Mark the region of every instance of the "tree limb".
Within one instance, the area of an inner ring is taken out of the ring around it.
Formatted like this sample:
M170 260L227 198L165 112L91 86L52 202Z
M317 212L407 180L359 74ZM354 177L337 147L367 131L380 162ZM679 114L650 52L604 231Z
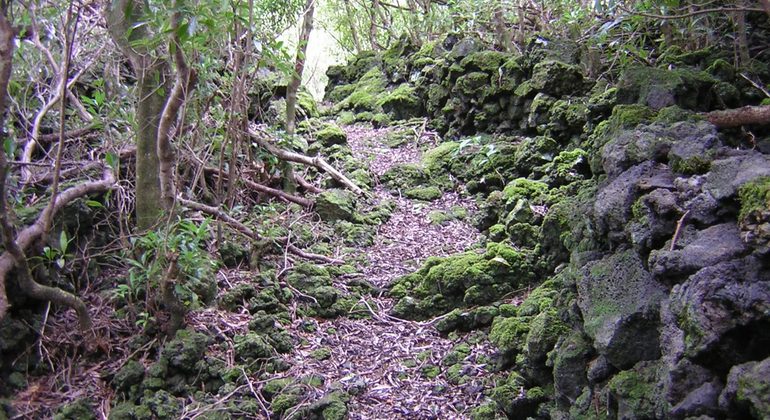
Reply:
M106 169L102 180L83 183L70 188L60 193L56 200L55 205L51 207L46 207L35 222L18 233L15 240L16 247L23 252L42 236L44 231L44 220L51 217L72 201L89 193L102 193L114 188L116 181L115 175L111 169ZM72 308L78 311L79 322L84 329L90 329L90 320L85 305L79 306L76 301L83 302L76 297L59 289L40 285L33 281L30 276L31 283L27 282L21 286L27 294L36 299L46 299ZM0 321L7 314L7 297L5 293L5 284L9 273L19 262L18 258L10 253L11 247L5 246L8 251L0 256ZM1 186L3 189L1 199L3 218L6 214L5 208L4 181ZM49 296L64 296L59 300L55 300ZM3 228L3 234L9 233L13 231ZM5 161L4 154L0 153L0 161ZM19 272L23 271L23 267L19 266ZM0 27L3 21L0 16ZM25 258L22 264L27 264Z
M304 207L311 207L315 204L313 200L308 199L291 195L283 191L265 186L245 178L241 178L240 181L244 182L247 187L257 191L269 194L300 205ZM222 176L222 172L217 168L208 167L204 166L203 169L204 172L213 174L217 176ZM229 175L225 173L224 175L224 179L229 181Z
M702 114L709 121L719 128L727 128L736 127L753 124L766 124L770 123L770 106L746 106L741 108L725 110L714 111Z
M248 133L258 144L280 159L292 162L301 163L307 165L313 166L326 172L336 180L356 194L360 195L364 192L354 183L320 157L321 156L311 157L281 149L269 143L265 138L270 136L265 132L249 126Z
M240 222L220 210L219 208L205 205L189 200L178 198L177 201L182 205L194 210L198 210L216 217L229 225L238 232L251 239L256 241L260 241L264 239L262 236ZM319 261L326 263L339 265L344 263L344 261L330 258L322 255L305 252L293 245L289 244L287 248L291 252L303 258ZM280 238L270 238L283 245L287 245L288 238L282 237Z

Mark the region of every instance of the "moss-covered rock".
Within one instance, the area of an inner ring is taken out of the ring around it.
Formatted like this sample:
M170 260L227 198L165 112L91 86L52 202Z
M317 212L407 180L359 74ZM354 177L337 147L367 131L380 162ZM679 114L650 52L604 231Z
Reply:
M327 348L322 348L315 350L311 353L310 357L317 360L321 361L329 359L331 356L331 351Z
M322 129L315 134L316 141L320 142L324 147L329 147L333 145L340 144L347 144L347 134L335 124L325 124Z
M163 390L157 390L151 397L146 396L142 399L143 405L146 405L153 413L153 419L164 420L171 420L178 419L182 411L182 402L173 397L174 396Z
M726 387L720 398L721 405L726 408L736 408L740 411L750 413L754 419L764 419L770 417L770 401L768 397L770 393L770 358L759 362L751 362L733 367L729 373Z
M55 414L53 418L55 420L95 420L96 418L94 409L95 407L95 402L89 398L80 398L73 402L62 406L59 413Z
M332 189L319 194L316 199L315 209L323 221L330 221L341 220L352 221L356 221L356 206L357 200L354 194L346 190Z
M507 318L497 318L492 325L489 337L490 341L500 350L503 363L507 365L513 362L516 356L524 351L524 349L530 329L531 317L516 317Z
M532 77L530 81L533 88L539 91L555 97L559 97L563 95L573 95L579 93L583 90L583 74L579 67L572 65L566 64L560 61L547 60L534 65Z
M341 221L335 224L335 232L342 237L344 245L357 247L361 248L371 246L374 244L377 231L376 226L356 224L344 221Z
M534 138L525 138L519 145L514 156L515 161L514 165L518 174L522 176L528 176L535 168L552 161L559 152L559 147L557 143L554 139L546 137L538 137Z
M708 73L685 68L679 68L671 70L659 68L645 67L633 67L625 70L618 83L617 99L619 104L631 104L636 103L648 106L655 111L669 106L676 105L685 109L700 111L707 111L714 100L712 96L711 89L717 81Z
M441 198L443 194L437 187L433 186L429 186L424 188L415 188L404 191L404 196L408 198L426 201L431 201L436 200Z
M134 387L140 384L144 378L145 374L145 368L143 364L130 358L115 376L113 383L116 390L123 392L129 392Z
M401 190L412 189L425 184L429 181L429 172L419 165L411 164L395 164L384 174L380 178L380 182L385 185L388 189L395 190Z
M177 331L175 338L166 344L161 352L164 359L168 360L169 367L177 369L184 372L196 372L196 363L203 358L208 344L211 339L205 335L188 329Z
M423 111L422 103L416 94L414 87L407 83L403 83L398 88L387 94L383 94L377 101L377 105L394 120L404 120L421 116Z
M646 269L642 260L631 249L588 264L583 268L583 275L578 282L578 304L583 315L585 332L595 341L595 346L600 353L606 356L610 363L621 369L628 368L640 361L655 359L660 356L660 348L658 327L659 319L658 307L664 295L663 289Z
M242 264L244 265L248 265L251 250L232 240L227 240L219 248L220 257L224 265L229 268L234 268Z
M234 348L236 357L239 361L246 362L251 362L262 359L267 359L273 356L274 350L261 335L250 332L245 335L236 335L233 340L235 344Z
M632 369L621 372L610 380L609 389L613 397L618 403L618 418L663 418L668 411L667 401L662 394L662 387L660 386L659 371L662 367L658 362L641 362Z

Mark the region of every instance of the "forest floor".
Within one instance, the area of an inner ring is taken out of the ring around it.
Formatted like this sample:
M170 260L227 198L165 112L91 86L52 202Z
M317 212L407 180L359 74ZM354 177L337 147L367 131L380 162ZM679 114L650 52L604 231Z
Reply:
M322 386L308 386L298 409L312 403L342 385L351 397L348 407L350 420L389 419L468 419L469 410L483 401L483 390L494 387L495 373L489 364L496 352L482 332L441 336L432 325L441 318L420 322L402 320L386 315L396 302L384 296L371 296L361 300L371 314L369 318L302 319L297 313L297 300L291 303L292 324L283 327L301 343L285 359L291 366L287 371L248 380L247 386L264 408L260 418L268 418L267 402L260 396L261 387L273 378L321 378ZM457 192L445 192L441 199L428 202L407 199L388 191L378 183L372 192L377 201L396 201L397 208L387 222L380 225L373 245L359 250L358 275L376 287L382 288L399 276L413 272L430 256L445 256L474 248L480 241L480 233L468 223L476 208L472 199ZM127 350L132 328L128 321L111 319L112 306L107 299L92 302L95 323L107 337L115 337L109 342L96 342L102 351L100 357L72 355L73 331L77 331L74 313L65 311L49 320L37 350L54 373L29 379L29 388L16 396L13 404L21 418L39 418L42 413L83 396L88 396L101 402L96 418L106 419L116 396L102 372L115 372L131 357L137 358L137 352ZM396 163L418 163L422 153L435 145L436 135L428 132L416 135L397 147L389 147L387 135L392 128L377 129L356 125L344 127L355 158L369 163L371 175L375 180ZM231 344L223 358L232 360L232 334L247 334L251 316L246 312L239 314L209 307L202 311L188 313L188 327ZM455 205L468 210L469 217L432 225L428 213L434 210L449 211ZM224 268L218 275L226 284L249 280L252 273ZM442 360L460 345L461 369L451 374ZM198 418L207 409L187 401L182 419ZM319 361L316 350L328 348L328 358ZM308 322L315 324L315 328L307 329ZM57 346L71 351L56 351ZM344 289L344 284L334 284Z

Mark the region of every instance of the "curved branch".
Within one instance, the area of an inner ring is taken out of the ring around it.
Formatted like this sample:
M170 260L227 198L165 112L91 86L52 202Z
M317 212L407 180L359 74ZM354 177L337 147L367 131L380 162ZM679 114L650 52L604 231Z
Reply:
M360 196L363 192L359 187L340 172L325 161L320 156L310 157L278 148L265 140L267 133L261 132L249 126L248 132L251 137L262 147L275 156L282 160L310 165L325 171L336 180Z
M22 253L43 235L44 229L44 221L50 218L70 202L89 193L103 193L113 188L116 182L115 175L111 169L106 169L102 180L79 184L60 193L53 206L47 206L35 222L21 231L12 242L10 247L6 244L7 252L0 256L0 321L6 315L8 307L5 292L5 283L11 270L18 265L20 274L19 278L22 288L31 297L38 299L47 300L73 308L77 311L81 327L85 330L90 329L90 317L85 306L80 299L59 289L40 285L33 281L30 275L28 279L21 278L25 271L23 266L27 266L26 257L21 260L10 251L15 247ZM2 189L0 196L0 219L7 218L4 188L5 182L0 185ZM6 236L12 235L13 229L8 224L8 230L4 224L3 229L4 242ZM6 162L4 154L0 153L0 165ZM0 17L0 26L3 21ZM3 180L5 175L1 175ZM3 174L7 172L3 170Z
M194 210L200 211L216 217L229 225L234 229L245 236L256 241L260 241L264 238L256 232L220 210L219 208L205 205L189 200L178 198L178 202L182 205ZM303 258L320 261L325 263L341 265L345 261L330 258L323 255L308 253L301 250L294 245L288 244L288 250L297 255ZM280 238L271 238L282 245L287 246L288 240L285 236Z

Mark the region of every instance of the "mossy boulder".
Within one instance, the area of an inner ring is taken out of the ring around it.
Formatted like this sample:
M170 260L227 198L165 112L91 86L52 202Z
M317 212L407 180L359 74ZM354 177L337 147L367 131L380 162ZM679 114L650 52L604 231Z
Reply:
M407 83L403 83L391 92L380 96L376 103L380 108L394 120L406 120L412 118L421 116L423 111L422 103L417 95L414 87Z
M714 101L712 94L712 87L718 82L709 73L685 68L669 69L646 67L631 67L624 72L618 83L617 99L619 104L631 104L635 103L648 106L655 111L669 106L676 105L684 109L700 111L708 111Z
M566 335L570 330L562 319L560 312L557 307L551 307L544 310L532 319L529 332L526 338L525 350L530 363L539 364L545 361L547 355L554 347L560 338Z
M561 151L543 171L546 174L545 179L550 187L554 188L574 182L590 178L592 174L588 158L588 153L581 149L575 149L570 151Z
M185 372L196 372L196 363L203 358L207 347L211 339L205 335L188 329L184 329L178 331L174 339L167 343L162 350L162 355L164 359L168 360L169 367Z
M548 185L544 182L532 180L524 178L517 178L505 185L503 190L501 199L505 206L509 211L513 209L520 200L525 200L534 205L541 205L545 203L549 189Z
M559 145L554 139L542 136L534 138L525 138L519 145L516 150L514 157L514 166L518 174L525 177L531 174L535 168L552 161L559 152Z
M583 74L578 66L566 64L560 61L548 60L539 63L534 66L532 77L529 82L535 90L545 93L551 96L558 97L565 95L574 95L583 92Z
M224 265L229 268L234 268L242 264L248 265L251 250L235 241L231 240L226 240L219 248L220 257Z
M315 209L323 221L333 221L337 220L356 221L356 208L357 198L353 193L345 190L335 189L331 189L317 195Z
M308 408L308 412L302 418L317 420L344 420L348 418L349 412L347 405L350 398L347 394L341 391L336 391L328 394L319 400L312 403Z
M614 400L618 402L618 418L665 418L668 411L667 400L663 397L659 371L664 368L660 362L641 362L629 370L621 372L610 380L609 390Z
M132 388L141 383L145 375L145 368L143 364L131 358L118 372L115 376L113 383L116 390L124 392L129 392Z
M384 93L387 82L380 69L375 67L370 69L367 73L356 82L355 87L350 94L335 106L334 111L337 112L344 110L350 110L354 112L366 112L364 111L378 112L380 108L377 104L377 100L378 96Z
M401 190L412 189L428 183L430 177L428 171L419 165L413 164L395 164L384 174L380 178L380 182L386 186L389 190Z
M266 360L274 355L274 350L272 346L270 346L263 336L252 332L250 332L245 335L236 335L233 340L235 344L234 346L236 359L242 362L252 362L258 360Z
M322 286L330 286L332 283L332 279L327 269L321 266L305 263L297 263L292 271L287 275L286 280L287 283L301 291L309 291Z
M553 366L553 375L554 385L557 401L561 405L567 407L581 395L584 389L589 383L586 372L588 368L587 364L592 353L592 347L584 335L578 332L573 333L561 340L553 352L548 355L549 361Z
M142 400L142 405L146 405L151 410L153 415L152 419L163 420L171 420L178 419L182 411L182 402L178 400L171 394L163 390L159 390L150 396L151 397L145 396Z
M316 140L325 147L329 147L336 144L347 144L347 134L341 129L337 125L331 124L325 124L322 129L315 134Z
M504 318L502 317L498 318L493 322L489 337L490 342L494 344L501 352L501 358L504 365L514 363L516 355L523 353L531 327L532 317L517 317Z
M374 245L377 232L376 227L371 225L362 225L344 221L341 221L335 224L335 231L342 237L344 245L362 248Z
M415 188L404 191L404 196L411 199L415 199L425 201L431 201L436 200L441 198L443 194L440 189L434 186L429 186L424 188Z
M757 362L751 362L733 367L729 373L725 389L719 399L720 405L732 412L738 411L744 413L748 413L755 419L765 419L770 417L770 401L768 397L770 393L770 358Z
M483 255L472 252L441 258L432 257L415 273L395 280L390 286L392 291L399 293L407 291L419 299L434 299L437 295L442 297L436 304L449 305L448 309L455 307L488 303L518 287L531 282L534 277L533 268L526 255L506 245L494 243L489 243ZM440 311L445 308L435 307L432 312Z
M53 416L54 420L96 420L95 411L95 402L89 398L81 398L69 404L66 404L61 407L58 413Z
M594 340L594 345L601 354L607 357L610 363L620 369L626 369L641 361L655 359L661 355L658 327L660 322L659 305L665 295L664 291L645 267L644 263L632 249L624 252L611 255L601 260L591 262L583 268L582 277L577 281L578 297L577 302L583 315L585 332Z

